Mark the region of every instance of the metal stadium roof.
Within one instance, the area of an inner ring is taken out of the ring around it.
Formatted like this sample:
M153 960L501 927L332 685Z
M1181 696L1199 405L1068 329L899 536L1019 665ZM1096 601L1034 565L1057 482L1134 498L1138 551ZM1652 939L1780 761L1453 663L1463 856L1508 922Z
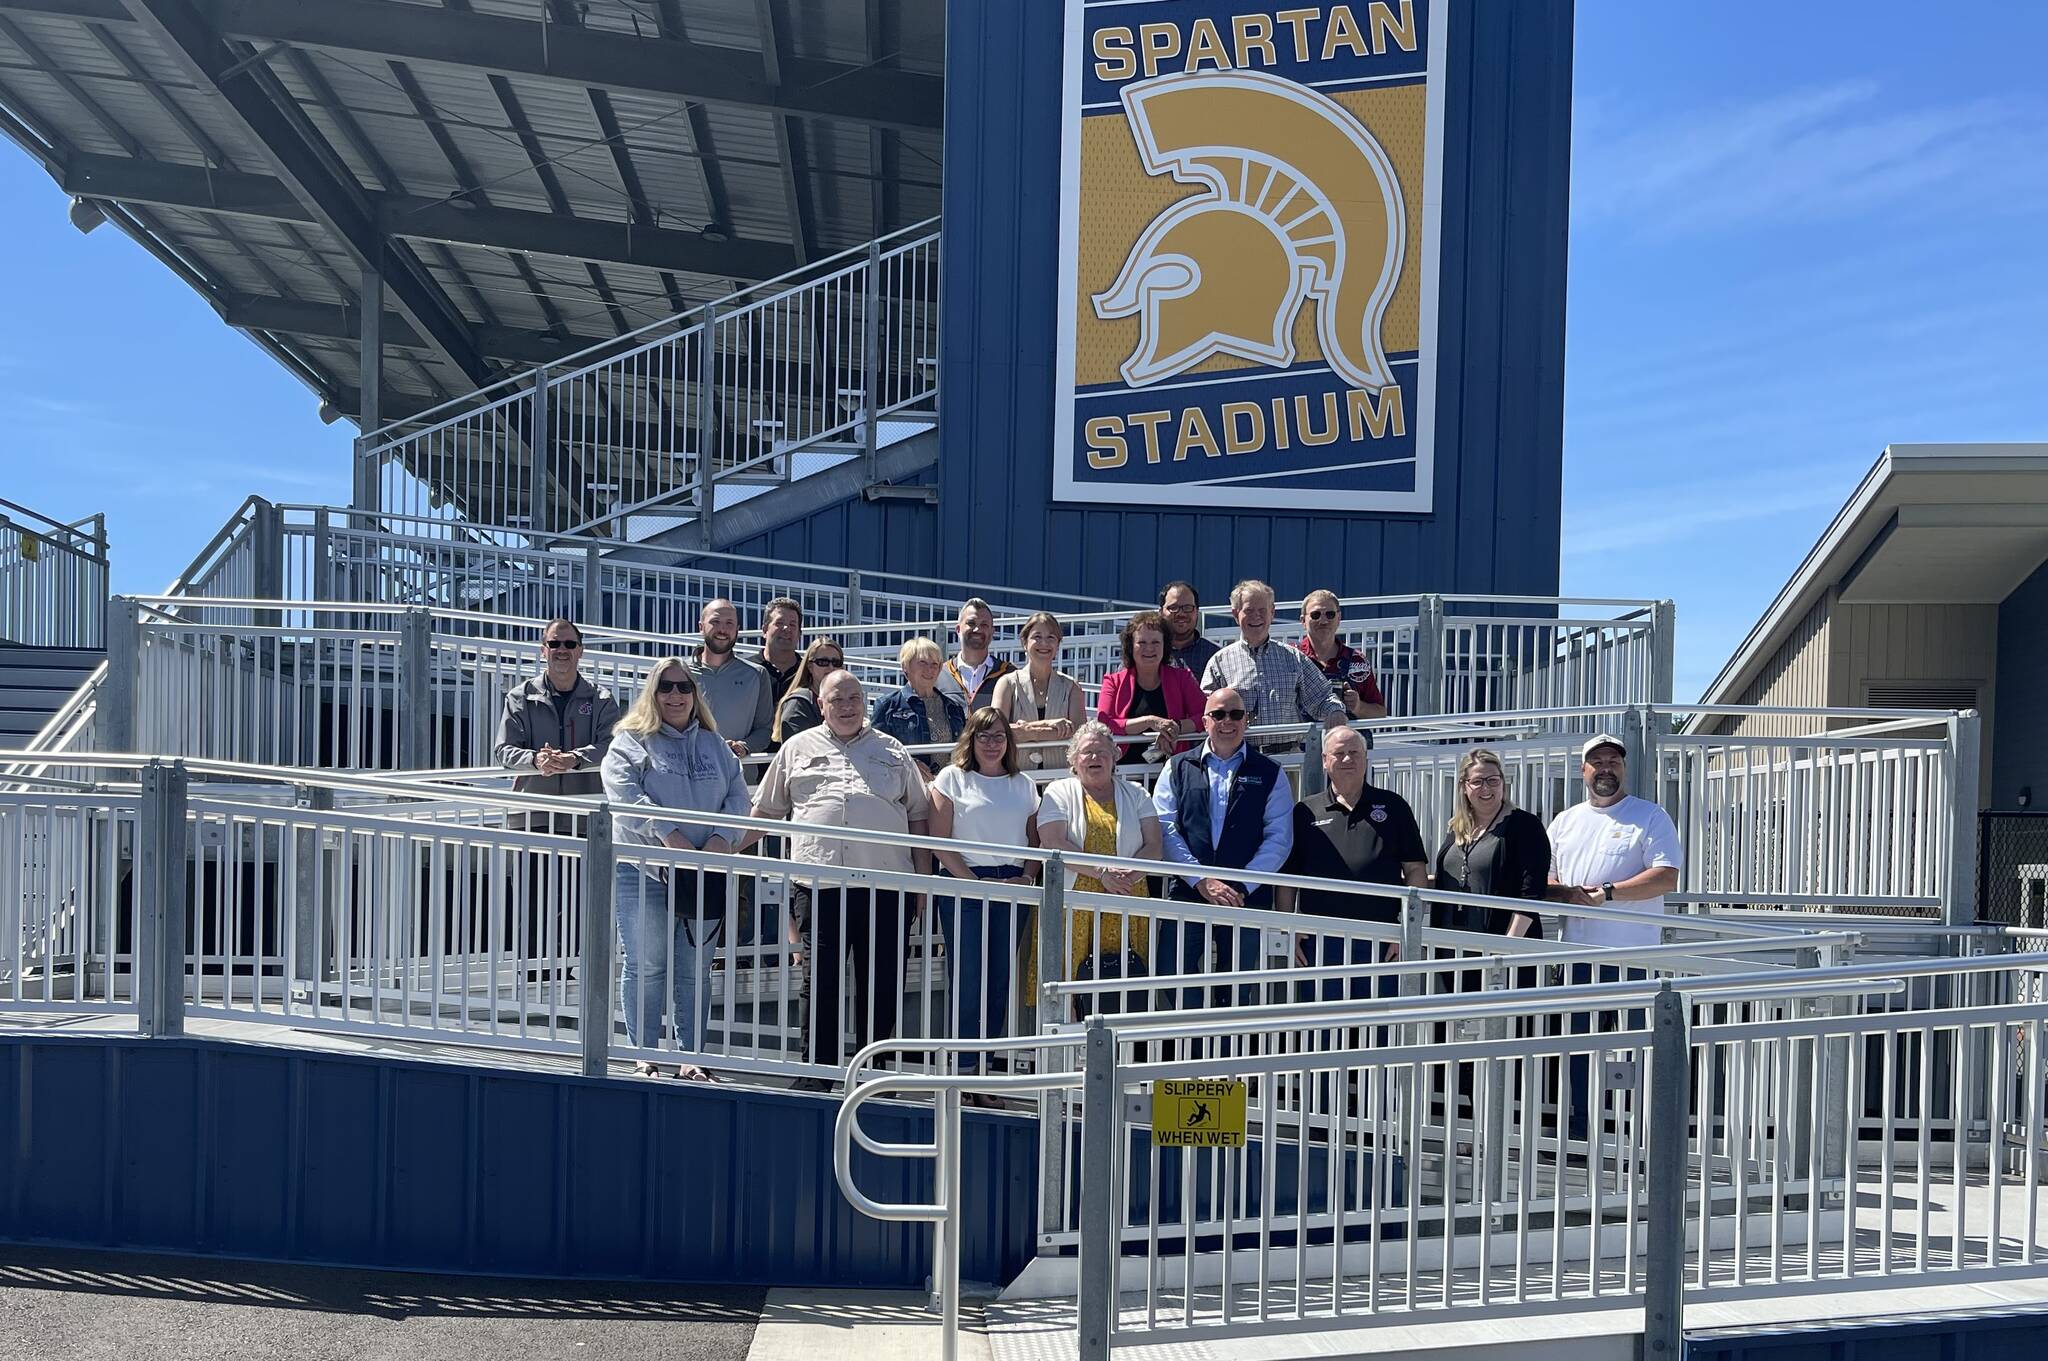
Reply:
M944 0L0 0L0 128L79 201L74 222L114 221L345 415L361 410L359 343L367 296L376 296L386 357L378 412L387 420L804 264L938 212Z

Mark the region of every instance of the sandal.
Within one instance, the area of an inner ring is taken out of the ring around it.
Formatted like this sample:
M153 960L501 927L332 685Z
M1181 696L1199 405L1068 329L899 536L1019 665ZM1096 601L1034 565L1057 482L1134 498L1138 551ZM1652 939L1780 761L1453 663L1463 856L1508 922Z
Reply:
M689 1064L681 1064L672 1076L681 1081L705 1083L717 1083L719 1079L703 1068Z
M637 1060L633 1066L634 1075L644 1077L658 1077L662 1075L657 1065L649 1061L643 1060Z

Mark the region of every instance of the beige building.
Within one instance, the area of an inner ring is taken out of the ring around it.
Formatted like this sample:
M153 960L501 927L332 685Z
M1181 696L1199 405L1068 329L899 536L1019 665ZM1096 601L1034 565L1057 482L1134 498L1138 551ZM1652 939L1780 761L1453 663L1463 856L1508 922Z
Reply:
M2037 787L2048 793L2048 556L2048 444L1891 445L1883 453L1703 696L1702 703L1798 707L1976 709L1982 717L1981 797L1987 807L2027 807ZM1809 720L1770 716L1718 719L1708 714L1693 725L1710 732L1760 736L1789 735Z

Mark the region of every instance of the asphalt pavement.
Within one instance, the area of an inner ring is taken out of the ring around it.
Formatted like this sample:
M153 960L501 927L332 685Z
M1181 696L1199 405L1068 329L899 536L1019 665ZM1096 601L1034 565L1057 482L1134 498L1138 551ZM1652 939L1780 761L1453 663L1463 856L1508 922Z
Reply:
M480 1357L515 1357L522 1361L746 1361L767 1293L764 1289L427 1275L0 1244L0 1357L104 1361L150 1361L218 1356L247 1361L328 1357L336 1361L476 1361Z

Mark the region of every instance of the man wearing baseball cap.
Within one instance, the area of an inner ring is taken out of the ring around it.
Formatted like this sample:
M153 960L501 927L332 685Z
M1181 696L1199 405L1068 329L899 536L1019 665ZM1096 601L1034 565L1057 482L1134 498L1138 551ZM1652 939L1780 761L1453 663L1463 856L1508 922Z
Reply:
M1603 732L1583 743L1581 755L1586 801L1560 812L1548 828L1552 848L1551 897L1563 903L1582 906L1620 906L1647 913L1666 911L1664 895L1676 889L1684 858L1675 824L1663 808L1625 792L1628 752L1623 739ZM1562 939L1573 944L1627 948L1661 943L1662 928L1653 921L1632 922L1565 915ZM1587 1056L1575 1055L1571 1060L1570 1138L1586 1137L1588 1101ZM1573 983L1609 982L1642 975L1639 970L1581 963L1570 966ZM1569 1022L1572 1033L1584 1033L1597 1027L1592 1013L1576 1013ZM1617 1013L1599 1013L1597 1029L1615 1029ZM1631 1025L1641 1017L1632 1012Z

